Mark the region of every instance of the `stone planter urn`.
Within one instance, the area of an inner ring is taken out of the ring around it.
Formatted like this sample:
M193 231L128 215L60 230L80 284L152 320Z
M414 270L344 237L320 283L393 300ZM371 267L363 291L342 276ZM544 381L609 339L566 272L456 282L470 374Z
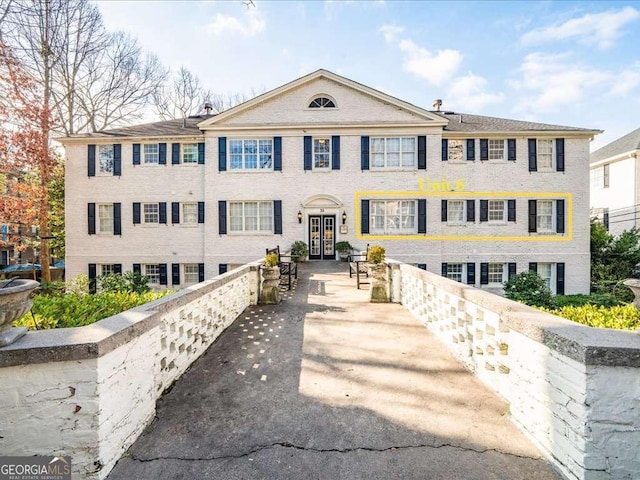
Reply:
M640 310L640 279L634 278L623 280L623 284L627 286L633 293L635 298L633 303L636 308Z
M9 280L0 281L0 347L6 346L14 342L26 333L27 328L23 327L13 328L11 323L22 316L31 308L32 302L30 295L33 290L39 286L39 283L33 280L19 279L11 279Z
M387 276L387 265L384 263L374 264L376 263L368 263L367 266L371 280L370 297L370 302L375 303L387 303L390 301L389 294L389 282Z
M265 304L279 304L281 299L279 287L280 279L280 269L278 266L270 267L264 266L261 268L262 282L262 286L260 296L260 303Z

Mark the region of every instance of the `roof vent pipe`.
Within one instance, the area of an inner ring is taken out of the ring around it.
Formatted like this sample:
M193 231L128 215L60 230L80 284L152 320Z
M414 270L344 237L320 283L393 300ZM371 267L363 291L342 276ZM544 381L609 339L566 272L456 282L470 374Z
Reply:
M442 104L443 103L441 99L436 99L433 104L433 108L434 107L436 112L439 112L441 108Z
M206 113L206 115L210 115L213 108L212 104L209 102L205 102L204 107L204 109Z
M186 128L187 126L187 120L188 119L184 118L183 117L182 128Z

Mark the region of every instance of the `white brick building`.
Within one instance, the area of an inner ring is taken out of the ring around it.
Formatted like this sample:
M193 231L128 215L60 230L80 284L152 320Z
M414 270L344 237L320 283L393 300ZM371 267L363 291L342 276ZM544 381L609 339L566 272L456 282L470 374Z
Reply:
M622 231L640 227L640 127L592 153L590 157L590 172L592 216L599 217L612 234L619 235Z
M555 292L586 293L589 289L589 140L600 131L448 112L430 112L322 69L217 115L148 124L62 139L66 149L67 276L83 273L93 276L112 271L140 270L158 284L178 288L264 255L265 248L279 245L286 250L295 239L309 243L312 259L334 259L336 241L346 240L360 250L371 244L383 244L390 258L414 264L476 286L496 290L513 273L536 268Z

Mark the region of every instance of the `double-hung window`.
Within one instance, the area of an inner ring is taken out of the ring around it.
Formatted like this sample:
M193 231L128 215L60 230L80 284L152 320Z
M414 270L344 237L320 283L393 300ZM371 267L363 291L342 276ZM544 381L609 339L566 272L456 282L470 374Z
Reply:
M98 275L103 276L108 275L115 274L115 269L113 264L100 264L98 265L100 274Z
M554 226L554 200L537 200L536 218L537 232L550 232L555 231Z
M404 168L409 169L417 167L416 137L392 137L388 138L372 137L370 141L371 157L371 169L398 168Z
M157 264L144 264L144 274L149 280L149 284L160 284L160 266Z
M501 139L488 139L488 157L490 161L492 160L497 161L501 161L506 159L505 150L505 140Z
M181 156L182 156L181 160L183 164L198 164L198 143L189 143L187 144L181 144Z
M113 204L98 204L98 217L99 221L98 223L99 233L112 234L114 233L114 213Z
M143 144L143 164L159 164L159 143L155 143L151 144Z
M315 169L326 170L331 168L331 138L313 138L313 168Z
M505 263L488 263L488 284L498 284L502 285L505 280Z
M488 200L488 221L491 222L501 223L506 221L505 206L506 201L502 200Z
M417 209L415 200L372 200L370 203L370 232L376 234L415 234L417 231Z
M243 139L245 140L236 139L234 140L229 140L230 162L230 170L273 170L273 139Z
M196 225L198 222L198 203L181 203L182 211L182 224L189 225Z
M447 263L446 268L447 266L446 273L446 278L459 282L463 282L463 273L464 267L462 263Z
M447 200L447 223L461 223L465 221L465 200Z
M198 283L199 279L199 264L183 264L183 276L185 284L191 284Z
M99 171L100 174L109 175L113 175L114 171L114 162L115 158L113 145L99 145L98 149Z
M554 286L553 277L553 264L549 263L537 263L537 273L542 279L552 292L554 291L553 284Z
M448 161L455 162L461 162L465 161L464 152L464 147L465 141L457 139L449 139L447 142L447 153Z
M229 217L230 215L229 228L230 232L273 232L274 226L273 212L274 214L273 202L269 201L255 201L251 202L229 202Z
M549 170L554 168L554 139L537 139L537 165L538 169L545 169Z
M143 224L159 224L159 203L144 203L143 206Z

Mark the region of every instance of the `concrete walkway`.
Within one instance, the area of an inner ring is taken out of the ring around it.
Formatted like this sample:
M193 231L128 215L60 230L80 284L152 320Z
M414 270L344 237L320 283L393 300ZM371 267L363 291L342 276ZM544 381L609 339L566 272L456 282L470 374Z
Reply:
M307 479L501 479L543 480L560 478L535 448L509 421L508 405L483 386L432 335L399 304L368 304L368 291L355 290L355 279L349 279L345 263L317 262L302 264L296 289L278 306L251 306L192 367L158 403L157 418L118 463L108 479Z

